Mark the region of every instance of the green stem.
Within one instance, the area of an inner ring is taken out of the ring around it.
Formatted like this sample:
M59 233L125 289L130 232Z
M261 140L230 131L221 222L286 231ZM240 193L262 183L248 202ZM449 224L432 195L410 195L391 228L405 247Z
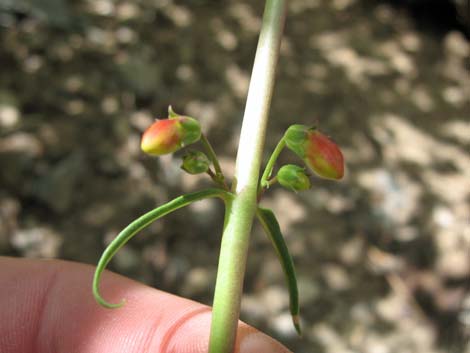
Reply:
M214 166L215 172L215 178L213 178L214 181L225 189L228 190L228 186L226 185L225 178L223 174L222 170L215 152L212 146L204 134L201 134L201 140L200 140L204 147L209 158Z
M269 179L271 175L276 161L277 161L278 157L285 146L285 141L284 136L278 143L269 159L263 174L260 181L260 191L265 188L269 188L270 184L268 180Z
M223 190L213 188L180 196L162 205L140 217L131 223L123 230L117 236L108 246L103 253L96 268L93 280L93 293L97 302L103 306L109 308L116 308L124 305L124 299L119 303L108 303L101 295L99 289L99 284L102 273L112 258L122 246L124 246L133 236L156 220L164 216L193 202L212 197L218 197L223 199L227 204L232 197L232 194Z
M259 173L271 99L274 85L276 64L278 59L286 8L286 0L267 0L254 64L249 89L238 149L234 182L232 188L235 193L235 197L227 202L226 219L222 240L214 299L209 348L209 353L233 353L238 324L240 306L250 233L257 206L257 193Z
M278 179L277 180L277 176L273 177L272 179L268 180L268 187L270 187L276 183L277 183Z
M257 199L258 205L261 200L263 196L265 191L271 187L273 185L278 182L277 176L276 176L267 181L267 186L263 188L258 188L258 190Z
M215 183L219 183L219 181L218 181L215 173L209 168L206 173L210 176L210 177Z

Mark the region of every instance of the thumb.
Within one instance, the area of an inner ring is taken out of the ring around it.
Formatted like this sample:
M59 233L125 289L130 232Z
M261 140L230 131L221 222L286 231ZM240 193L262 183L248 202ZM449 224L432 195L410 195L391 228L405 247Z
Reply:
M94 300L91 294L91 279L94 271L94 267L69 262L53 260L31 260L0 257L0 289L0 345L3 353L42 353L54 351L58 353L95 353L99 352L120 353L207 353L211 318L210 308L199 303L156 290L110 272L104 273L102 284L104 298L116 303L123 298L128 302L122 308L111 310L100 307ZM290 353L287 349L271 338L239 321L235 353Z
M182 318L183 324L179 325L173 329L168 330L167 334L170 339L164 339L160 341L159 335L155 336L154 349L149 351L154 352L201 353L208 353L208 340L211 322L211 311L203 310ZM239 321L239 326L237 334L237 338L234 353L289 353L290 351L268 336L249 326ZM163 344L157 342L156 341L162 342Z

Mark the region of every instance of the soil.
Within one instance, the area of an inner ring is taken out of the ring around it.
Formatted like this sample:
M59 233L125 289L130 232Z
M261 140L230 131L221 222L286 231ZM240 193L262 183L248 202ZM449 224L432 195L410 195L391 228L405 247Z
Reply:
M254 225L246 276L241 318L283 342L295 352L356 353L470 353L470 121L469 40L462 23L448 18L437 25L402 2L345 0L291 0L266 141L266 159L287 127L294 123L315 125L338 142L346 156L347 174L340 184L312 177L313 189L297 194L274 185L261 203L275 210L296 265L300 289L303 337L297 337L290 321L287 291L277 257L258 224ZM211 184L207 177L186 175L179 169L181 153L160 158L147 157L139 151L140 134L156 118L165 117L169 103L178 112L198 118L218 154L226 174L232 176L244 104L262 11L262 2L201 0L186 1L51 0L40 2L0 1L0 254L25 257L51 257L95 264L107 243L134 218L182 193L195 191ZM224 210L217 201L203 201L164 218L143 231L121 250L109 268L155 287L211 305ZM300 163L292 153L283 152L280 163Z

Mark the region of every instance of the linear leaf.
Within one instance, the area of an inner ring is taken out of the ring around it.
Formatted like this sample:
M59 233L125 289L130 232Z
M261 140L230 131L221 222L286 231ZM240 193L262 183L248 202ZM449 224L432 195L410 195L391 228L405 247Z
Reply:
M124 303L124 299L119 303L108 303L101 295L99 289L99 284L102 273L112 258L122 246L124 246L133 236L156 220L174 211L197 201L208 198L218 197L226 201L234 195L221 189L212 188L201 191L183 195L176 198L163 205L160 206L136 219L117 235L117 236L108 246L103 253L96 268L93 280L93 294L97 302L101 305L108 308L116 308L121 307Z
M299 311L300 311L299 304L299 294L298 290L294 264L280 229L279 224L272 210L258 207L257 213L257 217L261 223L266 233L270 239L275 249L284 272L290 296L290 310L294 326L298 334L301 335Z

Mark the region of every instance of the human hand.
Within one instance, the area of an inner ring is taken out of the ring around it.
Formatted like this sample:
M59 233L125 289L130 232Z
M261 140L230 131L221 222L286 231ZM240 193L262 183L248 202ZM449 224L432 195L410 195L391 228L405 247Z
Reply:
M125 297L127 301L126 305L116 310L104 309L96 303L91 293L91 284L94 268L83 264L54 260L37 260L0 257L0 353L7 353L171 353L206 353L208 349L208 341L211 317L210 308L199 303L163 292L109 272L104 272L102 284L103 295L112 302L118 302ZM287 349L266 335L240 321L235 352L240 353L290 353Z

